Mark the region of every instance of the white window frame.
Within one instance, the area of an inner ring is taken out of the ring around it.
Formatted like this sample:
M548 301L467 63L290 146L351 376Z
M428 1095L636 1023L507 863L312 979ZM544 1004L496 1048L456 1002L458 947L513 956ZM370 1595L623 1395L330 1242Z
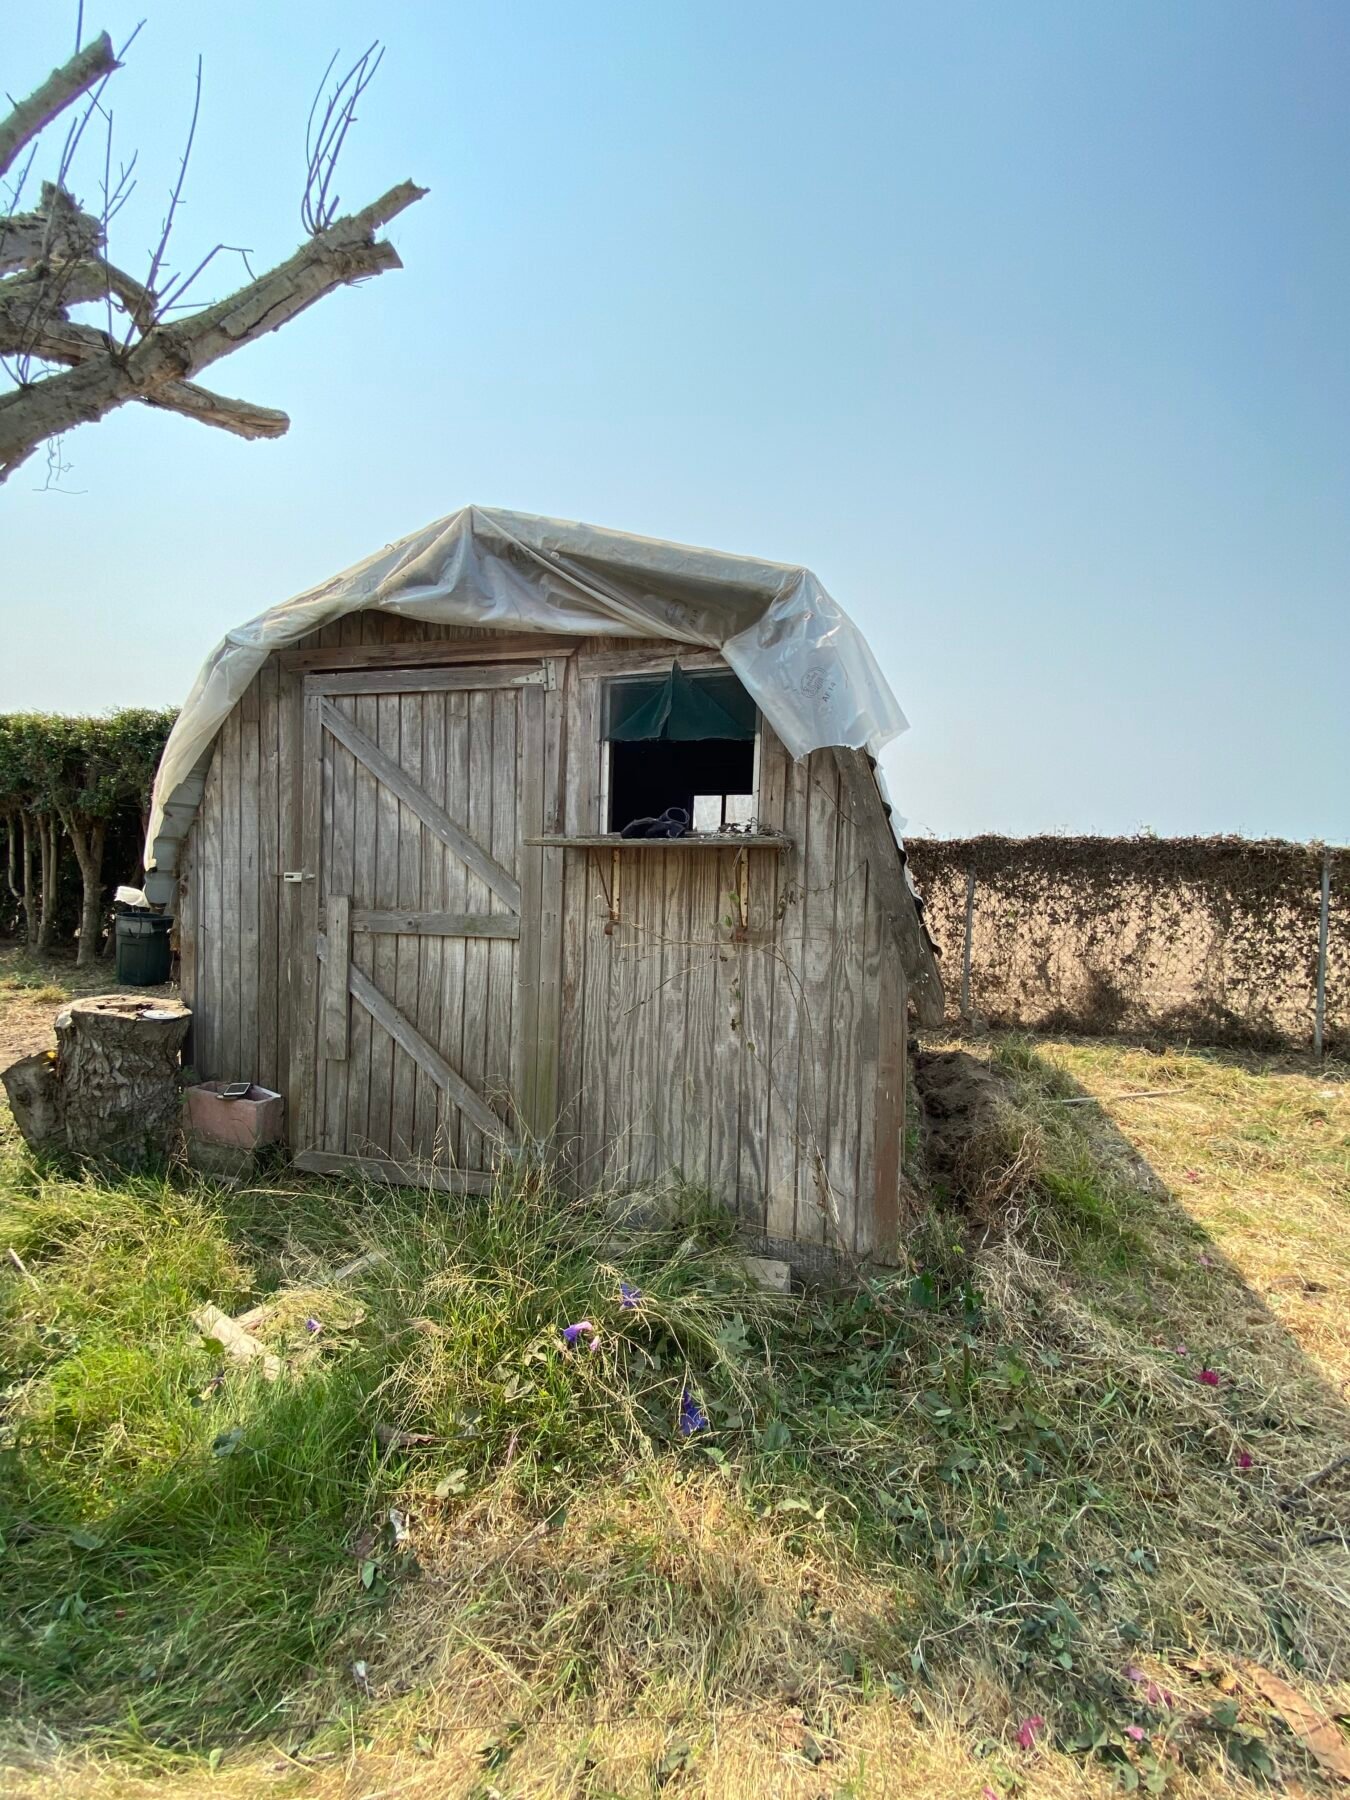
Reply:
M661 672L650 665L650 659L645 659L643 664L630 669L610 668L599 680L599 704L595 712L600 732L600 758L597 833L611 834L610 811L612 742L607 736L609 699L611 688L617 683L639 679L649 680ZM756 725L753 744L752 783L752 817L758 824L761 785L763 720L761 710L756 705ZM724 661L711 659L685 671L694 676L704 674L734 673ZM672 661L681 659L675 654Z

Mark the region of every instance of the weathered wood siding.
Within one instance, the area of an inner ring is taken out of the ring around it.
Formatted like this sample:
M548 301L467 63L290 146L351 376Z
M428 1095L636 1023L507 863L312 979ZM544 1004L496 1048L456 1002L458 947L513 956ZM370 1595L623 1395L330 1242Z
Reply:
M789 852L746 851L743 926L735 847L622 853L604 850L492 847L522 873L542 926L520 968L520 991L512 1016L524 1118L557 1118L559 1144L583 1184L657 1182L673 1170L729 1201L761 1236L866 1253L895 1228L904 1110L905 976L833 752L795 765L766 725L760 743L760 822L792 840ZM299 867L300 682L272 659L223 727L181 869L185 997L196 1015L194 1062L201 1075L245 1075L287 1092L300 919L299 888L281 883L282 870ZM600 703L603 675L669 654L669 647L580 639L544 712L545 789L562 797L546 828L580 836L600 830ZM451 638L478 641L492 634L442 630L372 614L353 616L305 641L313 648ZM349 1145L362 1126L325 1112L324 1140ZM361 1059L367 1026L353 1015L351 1057ZM469 898L449 886L432 897L454 910ZM446 807L451 810L456 775L446 740ZM417 1013L418 994L392 974L405 1007ZM492 945L474 947L491 968Z
M759 820L793 841L786 855L760 848L746 852L745 926L741 928L736 848L629 852L562 850L560 1134L584 1183L656 1182L672 1170L728 1201L765 1237L865 1252L876 1247L876 1219L894 1224L904 1110L905 981L895 937L879 906L830 751L795 765L766 724L761 735ZM625 647L611 645L601 661L579 652L569 676L564 832L580 836L600 829L600 674L627 665ZM878 1178L890 1185L879 1206Z

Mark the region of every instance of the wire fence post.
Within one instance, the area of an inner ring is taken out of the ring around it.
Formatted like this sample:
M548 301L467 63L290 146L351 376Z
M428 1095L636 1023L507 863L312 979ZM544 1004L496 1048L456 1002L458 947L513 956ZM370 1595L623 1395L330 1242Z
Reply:
M1322 863L1318 952L1317 963L1313 1043L1314 1054L1320 1059L1324 1053L1325 1000L1329 935L1330 849L1324 845Z
M971 972L975 876L974 869L967 869L964 936L961 989L961 1015L963 1019L969 1019L971 1008Z

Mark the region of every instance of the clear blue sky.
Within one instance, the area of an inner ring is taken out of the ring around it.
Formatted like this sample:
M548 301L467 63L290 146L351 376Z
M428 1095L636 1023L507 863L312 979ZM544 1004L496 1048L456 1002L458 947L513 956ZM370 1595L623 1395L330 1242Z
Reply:
M118 260L143 267L187 120L196 50L206 58L203 114L177 246L184 266L218 239L251 246L259 265L294 249L307 103L329 53L384 36L390 49L345 162L343 198L362 203L406 175L433 191L392 228L407 269L337 297L211 372L214 384L293 414L287 439L252 445L135 407L68 440L67 494L39 494L36 464L0 491L0 706L73 710L178 700L224 629L471 499L811 565L866 630L913 724L885 760L911 832L1087 830L1350 836L1350 9L1343 0L1041 0L864 4L460 4L331 0L324 6L90 1L87 24L121 34L149 14L126 71L112 83L119 144L141 147L141 189L119 223ZM3 86L23 92L69 49L74 6L12 8L3 29Z

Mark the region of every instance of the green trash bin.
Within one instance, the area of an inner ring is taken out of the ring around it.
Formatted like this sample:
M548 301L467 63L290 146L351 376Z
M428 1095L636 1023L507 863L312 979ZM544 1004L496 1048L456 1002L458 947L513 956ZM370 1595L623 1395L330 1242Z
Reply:
M171 968L171 950L170 935L173 923L172 916L135 910L117 913L115 924L115 964L118 983L139 986L161 985L169 981Z

